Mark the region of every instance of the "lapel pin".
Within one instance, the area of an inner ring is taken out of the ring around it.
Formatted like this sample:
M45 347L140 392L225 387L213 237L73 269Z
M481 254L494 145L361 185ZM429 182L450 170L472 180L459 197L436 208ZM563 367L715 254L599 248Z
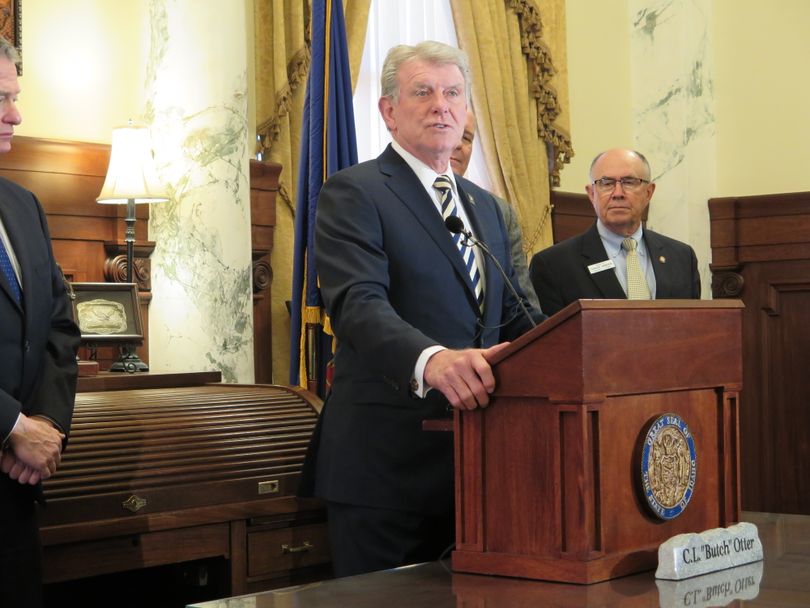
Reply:
M659 262L662 263L666 263L666 257L662 255L663 256L659 256Z
M472 196L473 195L467 194L467 197L470 204L475 205L475 202Z

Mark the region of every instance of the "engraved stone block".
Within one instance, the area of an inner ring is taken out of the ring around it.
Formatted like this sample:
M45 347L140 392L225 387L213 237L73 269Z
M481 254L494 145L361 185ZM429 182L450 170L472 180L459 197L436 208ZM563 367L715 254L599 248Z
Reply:
M675 536L660 545L658 553L658 568L655 576L660 579L679 580L762 560L763 556L762 547L756 526L745 521L728 528L715 528L699 534L683 534Z

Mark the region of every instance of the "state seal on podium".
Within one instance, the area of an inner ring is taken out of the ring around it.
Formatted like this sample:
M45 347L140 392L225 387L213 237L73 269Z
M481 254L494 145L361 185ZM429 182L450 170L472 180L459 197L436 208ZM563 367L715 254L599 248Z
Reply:
M685 421L679 416L673 413L665 413L651 420L642 436L640 467L641 490L647 506L653 515L663 520L670 520L679 516L688 505L692 497L696 480L697 460L694 437Z

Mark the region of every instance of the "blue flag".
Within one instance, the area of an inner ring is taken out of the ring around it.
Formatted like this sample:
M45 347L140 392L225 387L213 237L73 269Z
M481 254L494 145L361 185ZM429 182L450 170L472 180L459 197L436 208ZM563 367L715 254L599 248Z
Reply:
M352 90L342 0L313 0L311 26L311 62L303 118L296 210L291 317L291 349L290 384L304 387L324 398L327 391L327 366L332 356L332 338L324 329L329 329L319 290L314 253L314 236L318 195L326 178L337 171L357 163L356 139L352 100Z

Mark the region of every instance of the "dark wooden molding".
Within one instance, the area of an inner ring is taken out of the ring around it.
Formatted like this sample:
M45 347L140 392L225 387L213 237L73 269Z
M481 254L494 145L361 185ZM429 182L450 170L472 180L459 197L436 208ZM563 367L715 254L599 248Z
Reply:
M712 289L715 298L741 298L745 304L743 319L743 352L745 387L741 395L740 418L742 507L747 510L810 514L810 462L806 448L810 443L810 410L805 406L810 395L806 379L810 358L810 326L807 322L807 312L810 308L810 192L716 198L709 201L712 255Z
M272 364L272 288L273 270L271 264L271 256L276 218L276 198L279 188L279 178L282 168L281 164L255 160L250 160L251 239L253 264L252 269L254 329L254 373L256 382L269 383L273 381Z
M729 271L713 273L712 278L712 294L713 298L740 298L744 287L744 279L742 275L737 272Z
M589 199L585 194L565 192L555 190L551 190L552 217L552 227L554 244L583 232L597 219Z
M272 282L273 275L272 268L268 260L263 257L253 262L252 267L252 279L254 297L269 297L269 289Z

